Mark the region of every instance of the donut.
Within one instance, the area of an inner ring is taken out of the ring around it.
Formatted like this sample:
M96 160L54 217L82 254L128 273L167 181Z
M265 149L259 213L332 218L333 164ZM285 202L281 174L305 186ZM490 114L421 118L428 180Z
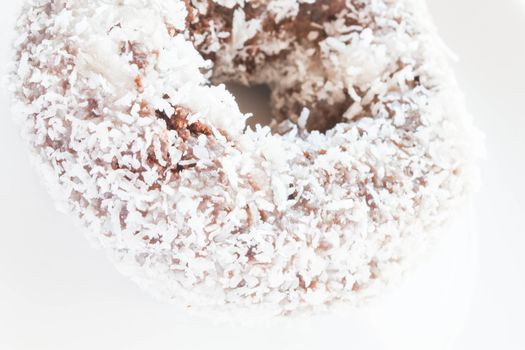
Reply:
M322 310L334 305L358 305L398 278L418 253L425 250L455 209L467 199L476 185L477 130L465 107L449 63L451 55L438 36L423 1L406 0L30 0L18 20L14 64L10 76L16 112L37 166L59 209L78 218L90 239L103 249L123 274L160 299L197 310L257 310L279 315ZM246 126L250 115L241 113L234 96L226 89L228 81L250 86L264 84L271 88L273 120L270 125Z

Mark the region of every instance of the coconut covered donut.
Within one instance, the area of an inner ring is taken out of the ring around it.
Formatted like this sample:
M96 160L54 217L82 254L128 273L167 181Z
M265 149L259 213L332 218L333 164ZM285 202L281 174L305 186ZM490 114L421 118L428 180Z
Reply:
M407 0L31 0L17 24L16 61L11 80L24 133L35 155L35 160L60 208L79 217L92 241L103 247L122 272L156 295L183 305L211 310L257 308L277 315L320 308L342 301L353 305L377 292L400 273L415 250L420 249L473 187L475 130L463 106L443 47L422 2ZM245 84L266 84L272 89L273 125L249 127L234 98L221 83L233 81Z

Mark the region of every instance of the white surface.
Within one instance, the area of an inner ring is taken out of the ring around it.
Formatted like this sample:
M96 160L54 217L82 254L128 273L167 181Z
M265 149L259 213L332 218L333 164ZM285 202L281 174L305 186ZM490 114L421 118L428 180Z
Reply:
M365 310L349 315L330 315L296 321L292 324L279 322L257 327L239 327L211 324L204 320L186 317L179 311L151 299L118 274L100 252L90 248L71 219L55 212L48 197L27 160L25 148L9 115L5 90L0 96L3 121L0 127L0 199L0 350L75 349L233 349L375 349L524 349L525 340L522 334L525 322L525 256L520 252L525 242L525 232L520 221L525 205L523 184L525 140L525 117L521 103L525 98L525 7L519 0L429 0L444 39L462 60L456 66L459 80L465 91L469 107L487 136L488 160L483 163L483 187L475 201L475 231L469 221L459 220L438 248L438 252L403 286ZM5 70L8 54L8 29L12 27L16 5L9 2L1 11L0 69ZM470 266L477 252L479 257L475 269ZM469 289L475 279L473 292Z

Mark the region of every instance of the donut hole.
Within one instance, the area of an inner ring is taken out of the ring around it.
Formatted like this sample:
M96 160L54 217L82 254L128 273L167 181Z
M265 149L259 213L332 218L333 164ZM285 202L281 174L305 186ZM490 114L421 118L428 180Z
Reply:
M256 125L269 126L274 118L271 100L271 90L269 86L264 84L260 84L251 86L247 86L236 82L229 82L225 84L228 90L234 95L242 113L251 113L252 115L247 121L247 126L254 129Z
M246 2L242 5L226 6L213 2L202 8L190 2L190 37L195 39L195 46L205 59L213 63L211 78L213 84L228 83L231 92L237 97L242 112L255 114L248 121L248 126L252 127L257 124L270 125L275 133L284 133L290 129L290 122L305 130L325 132L344 120L344 115L354 102L345 88L345 84L339 71L333 68L329 56L330 49L324 41L332 35L333 28L343 24L349 27L361 28L355 16L350 17L346 0L319 0L314 3L300 3L296 9L296 16L286 16L276 10L272 4L264 1ZM305 108L309 110L308 120L299 120ZM239 84L252 87L243 87Z
M324 99L304 100L302 92L294 88L283 87L275 82L262 83L257 80L253 83L242 83L237 80L232 80L227 77L218 77L212 81L217 84L224 83L229 92L234 96L241 112L252 115L247 121L247 127L254 129L256 125L269 126L277 133L288 130L289 126L288 122L299 124L308 131L317 131L324 133L339 123L344 121L344 115L354 102L344 90L335 101L328 101ZM304 126L298 120L306 108L308 112L308 118Z
M343 121L343 116L345 112L352 104L353 100L348 97L344 98L337 102L331 103L324 100L319 100L311 103L301 100L301 95L285 89L281 89L277 84L273 83L274 89L268 84L262 84L258 83L251 85L247 85L234 81L230 81L225 83L228 90L234 95L242 113L252 115L247 121L247 127L254 129L256 125L269 126L277 133L281 130L287 130L287 127L281 128L280 126L281 122L290 121L297 124L299 117L305 108L310 112L305 127L309 131L318 131L323 133L332 128L337 124Z

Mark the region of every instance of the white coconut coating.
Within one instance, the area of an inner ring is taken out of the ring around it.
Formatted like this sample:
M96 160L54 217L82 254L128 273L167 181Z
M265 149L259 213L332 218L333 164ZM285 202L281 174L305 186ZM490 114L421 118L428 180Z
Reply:
M298 19L304 6L316 6L317 2L303 0L186 2L177 0L31 0L18 21L16 65L11 80L24 133L35 155L35 160L59 206L81 220L89 237L106 251L122 272L156 295L182 305L211 310L257 309L275 315L323 308L340 301L354 304L376 293L400 273L415 250L421 249L459 203L470 193L475 177L476 131L462 103L444 48L421 1L357 0L342 2L343 9L300 37L285 34L293 30L285 26L282 37L264 28L269 15L274 24ZM245 117L224 85L214 85L210 80L269 84L273 89L277 120L272 131L269 127L245 128ZM313 119L320 120L333 105L345 107L334 126L320 132L308 127ZM232 18L230 23L206 20L212 5ZM262 9L255 18L248 18L247 6Z

